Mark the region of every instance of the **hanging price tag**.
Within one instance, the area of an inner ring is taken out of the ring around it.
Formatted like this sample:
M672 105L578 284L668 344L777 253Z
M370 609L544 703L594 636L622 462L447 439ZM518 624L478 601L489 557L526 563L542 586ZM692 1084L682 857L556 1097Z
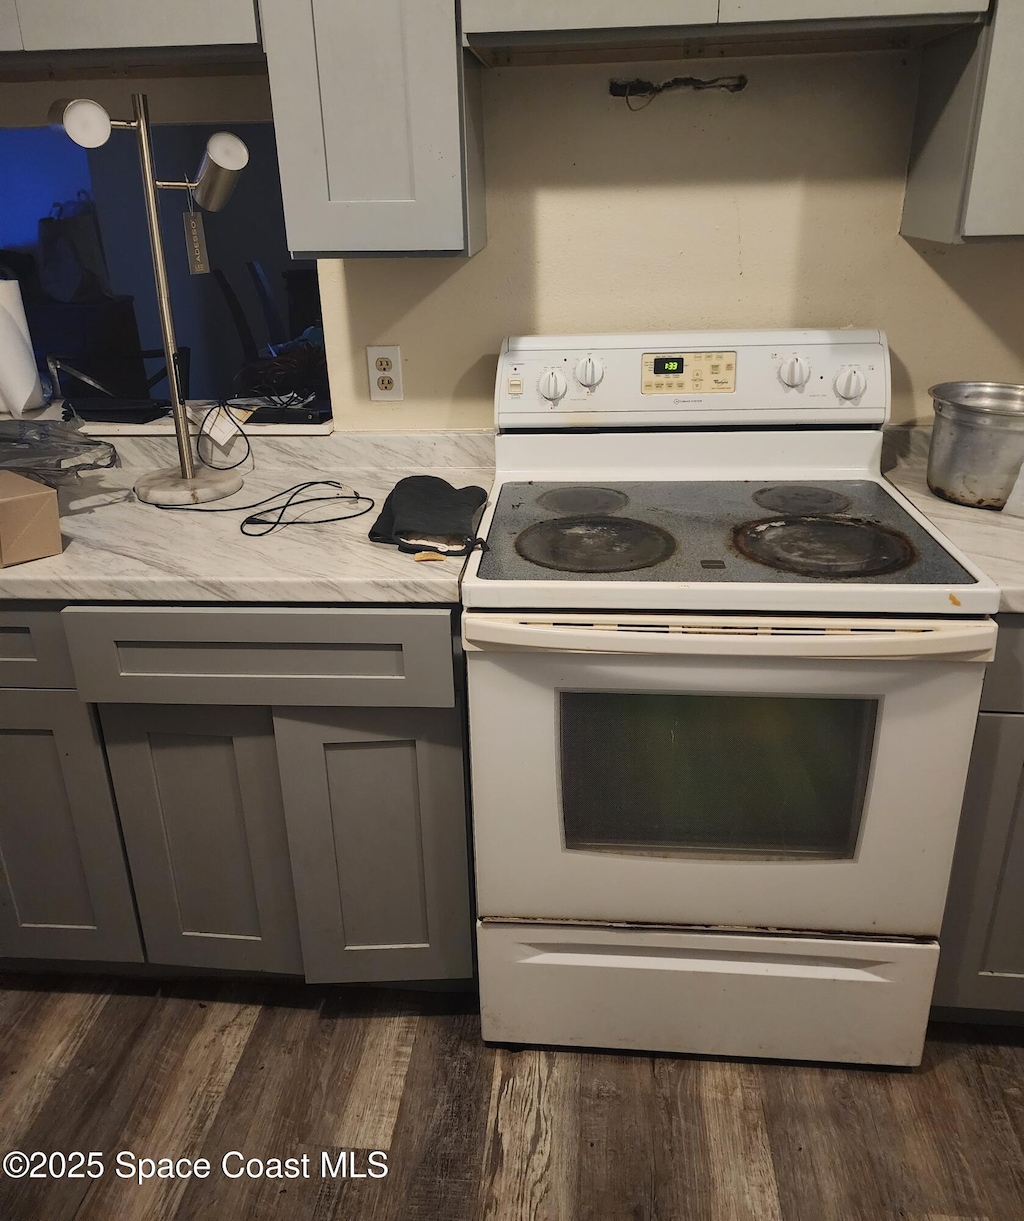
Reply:
M191 210L183 214L190 274L194 275L209 273L210 269L202 214L197 211Z
M251 409L223 406L218 408L216 403L205 401L197 401L188 405L186 409L190 419L202 428L204 435L209 437L218 448L226 449L241 436L239 426L245 422L252 413Z

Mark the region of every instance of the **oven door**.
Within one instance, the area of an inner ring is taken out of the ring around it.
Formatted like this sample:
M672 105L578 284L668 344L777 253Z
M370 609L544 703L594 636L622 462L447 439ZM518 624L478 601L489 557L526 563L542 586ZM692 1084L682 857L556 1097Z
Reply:
M467 651L478 900L482 918L783 929L929 937L938 934L986 661L992 656L996 630L991 620L860 620L674 616L466 613L463 634Z

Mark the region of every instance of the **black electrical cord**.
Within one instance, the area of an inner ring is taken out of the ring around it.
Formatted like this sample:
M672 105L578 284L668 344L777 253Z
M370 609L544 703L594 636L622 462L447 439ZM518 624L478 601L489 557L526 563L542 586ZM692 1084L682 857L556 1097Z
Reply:
M736 93L745 89L748 83L748 77L742 75L711 78L700 78L689 76L674 77L658 83L638 78L630 80L612 79L609 83L609 92L611 96L624 98L628 109L635 111L642 110L653 101L655 97L664 92L679 89L690 89L696 91L715 89ZM643 99L643 104L638 106L633 104L633 98Z
M249 438L225 400L221 400L205 414L200 426L197 437L197 454L201 462L210 469L225 471L235 469L243 464L246 460L252 456L252 450ZM212 462L202 454L202 443L204 436L209 436L207 429L209 422L213 416L223 412L245 443L245 451L239 461L226 465L219 465Z
M355 519L371 512L375 507L375 501L356 492L346 493L342 484L333 480L314 480L297 484L251 504L213 507L194 505L154 505L162 510L213 513L245 512L249 514L240 522L240 532L247 537L263 537L277 530L296 525L318 525ZM224 400L209 409L200 425L197 441L197 453L202 463L210 469L227 471L241 466L252 454L251 443L247 434ZM223 410L245 442L245 452L237 462L221 466L210 462L202 453L202 441L211 418ZM338 503L364 503L365 507L353 512L330 517L285 519L288 512L308 505ZM314 488L334 488L335 494L301 497L303 493Z
M332 480L314 480L298 484L253 503L242 505L211 507L195 505L156 505L162 510L212 513L247 512L248 516L240 523L240 533L250 537L261 537L281 528L297 525L318 525L355 519L371 512L375 507L375 500L355 492L345 493L343 484ZM366 507L354 512L331 517L284 519L288 510L312 504L338 502L364 503ZM299 498L307 490L320 487L336 489L340 494Z

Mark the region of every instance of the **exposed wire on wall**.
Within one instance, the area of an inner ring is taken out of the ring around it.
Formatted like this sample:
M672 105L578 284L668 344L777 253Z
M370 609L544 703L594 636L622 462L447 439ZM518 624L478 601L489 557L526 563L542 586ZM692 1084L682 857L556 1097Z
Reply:
M609 82L609 92L611 96L624 98L628 109L635 111L644 110L660 93L680 89L690 89L696 91L715 89L736 93L745 89L749 79L743 74L735 76L727 76L705 79L688 76L674 77L658 83L641 79L624 80L614 79ZM632 99L641 99L641 105L635 105Z

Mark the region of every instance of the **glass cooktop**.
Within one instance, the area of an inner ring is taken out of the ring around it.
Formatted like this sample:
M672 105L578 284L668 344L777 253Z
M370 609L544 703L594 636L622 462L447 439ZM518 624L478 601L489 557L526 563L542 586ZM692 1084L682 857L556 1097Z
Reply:
M503 485L477 575L484 580L523 581L762 582L859 582L879 584L975 584L974 578L878 484L868 479L817 483L692 481L601 484L524 482Z

